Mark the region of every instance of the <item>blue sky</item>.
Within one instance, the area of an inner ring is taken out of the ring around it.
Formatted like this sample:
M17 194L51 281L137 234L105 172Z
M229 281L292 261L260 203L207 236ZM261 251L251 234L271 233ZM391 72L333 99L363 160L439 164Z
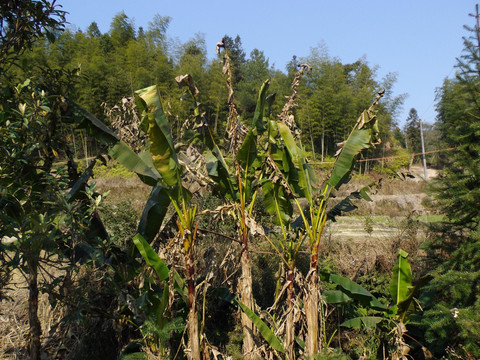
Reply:
M284 71L287 63L295 55L300 58L309 55L311 48L323 44L331 57L337 57L344 63L353 62L364 56L371 66L377 65L379 79L391 71L399 75L393 94L408 94L398 120L402 126L411 107L416 108L423 121L433 123L435 119L435 89L441 85L444 78L455 76L454 66L463 49L462 36L468 35L462 25L473 25L473 18L467 15L474 12L476 1L458 0L316 0L275 1L247 0L238 1L142 0L56 0L68 12L67 21L84 31L93 20L98 23L101 33L108 32L112 17L122 11L134 19L135 27L146 27L156 13L172 18L167 35L182 42L190 40L197 33L202 33L206 40L209 57L213 57L216 43L225 34L232 36L240 35L247 56L255 47L262 51L276 69Z

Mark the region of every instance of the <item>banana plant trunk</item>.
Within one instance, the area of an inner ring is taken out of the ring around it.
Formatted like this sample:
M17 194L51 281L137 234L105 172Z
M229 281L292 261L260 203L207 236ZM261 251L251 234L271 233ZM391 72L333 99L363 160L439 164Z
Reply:
M250 309L254 311L254 305L252 289L252 278L250 258L247 245L245 243L244 245L241 257L241 276L239 280L239 290L240 301ZM255 348L254 337L254 327L253 323L247 315L243 312L241 312L241 322L244 335L242 352L244 359L256 359L254 352Z
M305 310L307 326L307 334L305 344L307 357L311 357L321 351L321 342L319 342L319 334L321 333L321 329L319 328L321 312L319 309L321 299L319 295L318 259L318 244L312 253L311 258L309 277L307 280L307 293L304 306Z
M295 328L294 319L294 306L293 302L294 296L294 272L293 267L288 270L287 279L288 286L287 291L287 306L286 329L285 343L286 359L288 360L292 360L295 358L294 351L294 326Z
M188 355L189 360L201 360L200 338L199 331L199 326L197 310L196 294L194 276L195 272L194 267L194 260L192 252L193 247L192 246L185 256L187 275L188 300L189 302L188 328L189 332L189 346L190 352Z
M29 269L28 280L28 285L29 293L28 304L29 324L30 328L29 349L29 355L30 360L39 360L41 353L41 326L40 321L38 317L38 297L39 295L37 279L38 273L38 269L37 265L34 260L34 262L28 264Z

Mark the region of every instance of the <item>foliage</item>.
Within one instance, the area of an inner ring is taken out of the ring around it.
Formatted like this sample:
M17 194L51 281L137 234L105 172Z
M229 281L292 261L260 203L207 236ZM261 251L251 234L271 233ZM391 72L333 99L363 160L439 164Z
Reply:
M45 36L52 41L55 39L55 32L61 31L64 27L65 17L65 12L59 9L61 6L47 0L26 0L19 3L12 1L5 1L0 4L0 18L2 19L0 23L0 69L3 75L16 61L24 51L31 48L37 40Z
M385 99L378 108L378 115L380 127L380 135L385 144L391 142L393 129L395 125L395 114L402 103L405 95L392 97L391 88L395 81L395 74L389 74L380 81L376 79L377 67L370 67L364 57L351 64L342 64L338 59L330 57L324 48L318 47L311 50L311 54L302 60L312 66L313 70L308 74L302 91L304 94L299 102L297 113L302 133L302 140L309 146L310 150L320 154L322 159L326 156L335 154L336 144L342 142L348 135L358 114L368 107L376 90L382 88L386 89Z
M440 177L436 180L432 189L441 212L446 215L445 221L437 228L438 234L429 244L429 256L436 268L432 272L434 279L428 287L423 300L425 314L421 322L426 339L435 355L440 356L445 355L447 347L453 347L465 356L476 357L480 356L478 323L480 264L478 256L480 247L479 236L480 212L480 172L480 146L479 127L480 109L478 105L480 78L477 70L480 63L478 41L480 37L480 30L476 24L474 28L466 27L470 35L464 38L464 50L456 65L458 70L456 79L446 79L439 91L439 95L437 124L443 140L450 146L455 146L456 150L451 153ZM474 16L477 25L479 16L477 6Z
M166 106L165 111L175 139L183 135L182 126L191 111L188 102L182 101L182 95L172 79L178 74L191 74L201 91L197 99L202 105L206 121L210 124L215 135L221 133L225 126L223 120L228 112L227 94L221 72L222 64L218 59L208 60L205 39L197 34L183 44L168 37L169 17L156 14L146 29L137 29L129 16L122 12L113 17L109 31L103 35L94 22L84 31L67 30L56 35L55 42L44 41L34 45L33 51L23 54L21 69L11 69L20 76L37 76L40 67L47 66L53 68L78 69L80 80L71 99L81 105L99 119L103 118L101 103L106 103L111 109L121 97L131 97L136 89L156 84L160 95ZM389 74L383 79L379 80L374 66L370 66L363 57L352 64L343 64L337 59L312 51L311 55L301 60L314 66L315 70L302 85L303 95L294 111L303 132L302 137L307 149L324 155L334 156L336 144L344 139L353 125L355 117L371 102L374 90L383 86L387 89L384 102L379 107L381 137L389 142L391 130L394 126L396 113L404 96L393 96L391 90L395 82L395 74ZM240 117L244 120L251 118L255 108L257 91L264 80L271 79L271 91L277 94L277 100L289 95L294 73L301 62L296 59L289 66L288 73L273 69L266 54L260 49L254 49L247 57L240 36L232 37L225 35L223 41L228 50L232 69L232 81L236 92L235 103ZM274 117L280 112L282 104L277 101L272 107Z
M405 138L406 146L407 150L411 153L420 153L422 148L421 149L420 128L420 120L417 111L413 107L410 111L406 120L405 128L404 133L405 131Z

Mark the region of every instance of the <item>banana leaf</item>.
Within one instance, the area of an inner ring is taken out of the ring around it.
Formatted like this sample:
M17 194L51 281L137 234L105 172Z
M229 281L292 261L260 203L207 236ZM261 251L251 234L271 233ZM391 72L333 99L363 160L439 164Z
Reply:
M74 184L69 192L66 197L67 200L70 201L76 198L80 191L84 191L89 179L93 176L93 170L92 170L96 162L92 162L84 171L83 173L77 180Z
M160 185L155 185L152 189L140 219L137 231L148 243L153 241L159 230L164 219L171 201L169 195L169 190Z
M352 192L346 197L336 205L327 212L327 219L334 222L336 221L335 217L343 215L343 214L357 209L358 207L354 204L353 204L352 200L357 199L362 199L371 202L372 200L369 195L369 193L372 187L378 184L378 182L374 182L367 185L360 189Z
M134 353L126 354L121 356L120 359L121 360L148 360L149 358L147 354L142 352L136 352Z
M270 215L277 215L274 219L274 223L278 225L282 224L285 225L291 221L291 217L293 213L293 209L291 201L287 197L283 188L278 182L274 184L271 180L267 180L262 184L262 188L264 193L264 202L265 208Z
M110 129L101 121L82 107L71 100L67 99L67 108L62 114L62 120L69 122L73 122L77 124L79 128L85 128L87 132L103 144L111 147L108 154L129 170L135 172L140 177L142 181L149 185L153 185L159 180L159 174L154 168L149 166L148 162L141 158Z
M285 353L285 350L280 339L276 337L274 333L261 318L245 305L237 300L238 305L240 306L242 310L249 318L259 330L261 334L270 346L274 349L282 353Z
M137 234L133 237L133 241L142 256L148 265L156 272L158 276L160 281L166 281L169 277L169 269L165 263L160 259L158 255L146 241L141 234Z
M340 326L349 327L357 329L361 329L362 327L369 328L373 328L379 323L383 320L385 320L385 318L381 317L370 316L367 316L363 317L359 317L347 320L348 321L343 322Z
M360 285L349 279L336 274L328 274L328 280L338 285L339 285L341 291L345 293L349 297L360 302L364 306L368 307L374 310L383 311L387 311L387 306L383 304L374 296L367 290Z
M181 176L182 170L176 154L168 122L163 110L158 92L156 86L151 86L135 92L137 107L142 113L142 117L147 117L149 126L148 132L150 144L150 152L153 160L153 164L160 174L164 182L169 186L177 185L181 183Z
M374 147L374 143L378 142L378 125L376 117L372 112L374 104L369 110L365 110L360 116L354 128L340 150L340 151L333 168L328 183L332 187L338 187L348 178L353 168L355 161L355 157L364 149Z
M262 85L259 93L253 119L252 129L256 129L258 134L259 135L263 134L266 130L264 122L265 109L266 103L266 94L270 84L270 80L266 80Z
M240 165L244 171L244 182L243 186L245 195L245 201L248 202L250 198L252 191L252 184L256 179L255 175L255 170L261 167L262 163L257 150L257 140L256 129L249 131L246 136L242 144L237 153L236 157Z
M332 187L337 187L342 184L349 176L353 168L355 161L355 156L359 154L364 149L368 149L370 146L371 132L367 129L358 130L354 129L345 143L336 161L330 177L327 183Z
M276 93L271 93L273 94L268 95L265 100L265 114L264 116L266 122L268 118L269 118L272 112L272 107L274 102L276 98Z
M247 172L251 169L255 169L261 167L261 160L259 159L259 155L257 149L257 136L255 130L250 130L247 134L242 144L239 149L236 157L243 169Z
M322 298L329 304L345 304L349 303L353 301L353 299L349 297L346 293L340 290L327 290L322 293Z
M406 323L408 320L411 314L421 308L418 303L414 296L418 296L417 295L421 287L425 285L433 278L430 274L419 279L411 291L407 298L403 300L397 304L396 314L401 322Z
M209 127L205 139L205 143L208 148L205 155L206 166L208 175L219 187L220 192L229 200L234 200L238 198L238 194L232 180L235 177L230 172L220 149L216 143Z
M311 206L313 205L313 188L312 184L314 180L313 172L310 165L306 163L304 151L298 147L296 142L287 125L281 122L277 122L279 132L282 138L288 153L298 173L298 185L302 192L302 196L306 198ZM287 177L289 183L292 179L292 177ZM296 188L295 184L291 184L292 188Z
M148 159L149 155L142 154L138 155L125 143L122 141L118 141L110 150L108 154L126 168L131 171L136 173L142 181L148 185L153 186L160 180L160 176L157 170L149 163L152 161Z
M393 273L389 288L392 299L394 304L393 309L393 313L396 314L398 309L398 305L402 302L408 299L413 292L412 281L412 274L411 267L407 259L408 253L402 250L399 250L397 260L393 269Z
M100 120L81 106L69 99L66 99L66 109L62 113L62 121L69 123L75 123L80 128L86 129L89 134L93 136L103 144L106 145L111 145L119 141L119 137Z

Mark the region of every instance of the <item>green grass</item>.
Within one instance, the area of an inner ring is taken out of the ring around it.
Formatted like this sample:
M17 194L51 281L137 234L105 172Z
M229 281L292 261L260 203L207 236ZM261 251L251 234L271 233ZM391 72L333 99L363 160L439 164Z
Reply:
M106 165L101 164L97 163L94 169L95 176L98 178L128 178L136 176L135 172L131 172L122 165L116 162L111 162Z
M444 215L434 214L423 214L425 215L421 215L417 218L422 222L427 223L435 223L440 222L444 220Z

